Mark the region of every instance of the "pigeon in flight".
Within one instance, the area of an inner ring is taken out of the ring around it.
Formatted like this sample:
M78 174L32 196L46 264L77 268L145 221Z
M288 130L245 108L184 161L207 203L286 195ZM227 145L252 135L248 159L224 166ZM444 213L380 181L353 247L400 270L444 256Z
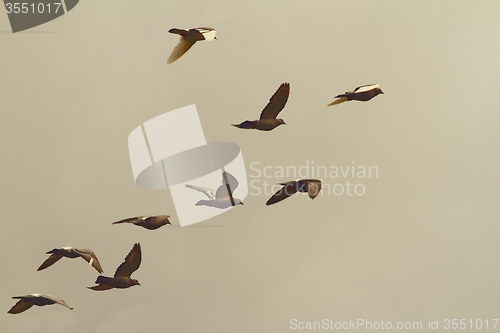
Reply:
M234 176L227 172L223 172L222 177L222 184L216 191L212 189L200 187L195 186L186 184L185 186L203 193L207 196L209 200L201 200L196 203L195 206L202 206L202 205L224 209L233 206L239 205L239 204L243 205L243 202L239 199L233 198L232 194L238 186L239 184ZM230 193L227 191L229 186Z
M46 252L46 254L51 254L51 256L45 260L37 270L39 271L51 266L52 265L63 257L72 258L76 258L80 257L84 259L100 273L104 272L103 271L99 262L95 254L91 250L86 248L72 247L63 247L61 248L56 248L50 251Z
M61 299L53 296L41 294L29 294L31 295L17 296L11 297L14 299L20 299L7 313L14 314L18 314L25 311L30 308L34 305L41 306L56 304L56 303L66 307L71 310L74 309L70 307Z
M290 83L283 83L271 98L269 102L266 106L261 113L259 120L251 121L247 120L237 125L232 123L232 125L239 128L248 129L256 129L264 131L268 131L272 130L278 126L282 124L286 124L283 119L276 119L277 115L281 112L287 102L289 96L290 90Z
M383 94L383 92L380 88L380 84L372 84L368 85L362 86L356 88L353 92L347 92L344 94L337 95L335 98L339 98L327 106L343 103L342 102L354 100L361 101L368 101L379 94Z
M187 30L174 28L170 29L169 32L174 34L178 34L181 36L179 42L172 52L167 61L167 64L173 63L182 56L198 41L206 40L211 41L216 39L216 31L212 28L204 27L199 28L195 28Z
M88 287L87 288L97 291L106 290L114 288L128 288L135 285L140 285L137 279L131 279L130 275L139 268L141 261L141 248L139 243L136 243L126 257L124 261L117 269L115 273L113 278L100 275L95 282L98 286Z
M171 225L170 221L167 219L171 216L165 215L159 215L155 216L141 216L129 218L120 221L114 222L111 224L130 223L139 226L143 227L149 230L154 230L159 228L167 224Z
M274 204L283 200L287 198L297 192L303 192L308 193L310 199L314 199L319 193L321 189L322 183L320 180L314 179L304 179L297 181L291 181L283 183L278 183L284 186L272 196L266 203L267 206Z

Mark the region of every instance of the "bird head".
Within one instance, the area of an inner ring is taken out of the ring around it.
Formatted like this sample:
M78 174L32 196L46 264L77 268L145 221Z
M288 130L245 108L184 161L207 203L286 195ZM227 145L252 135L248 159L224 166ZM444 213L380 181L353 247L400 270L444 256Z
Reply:
M282 119L277 119L277 124L278 126L282 124L285 124L286 125L285 121Z
M133 286L134 285L139 285L140 287L140 284L138 280L136 279L132 279Z
M170 217L168 214L166 217L166 222L164 223L171 225L170 221L168 220Z

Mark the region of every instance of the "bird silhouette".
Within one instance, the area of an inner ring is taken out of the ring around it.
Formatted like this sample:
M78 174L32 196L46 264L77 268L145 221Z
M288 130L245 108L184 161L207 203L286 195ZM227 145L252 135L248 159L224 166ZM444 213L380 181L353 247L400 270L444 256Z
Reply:
M135 225L143 227L149 230L155 230L167 224L171 225L170 221L167 219L171 216L167 215L159 215L155 216L141 216L129 218L112 223L112 224L131 223Z
M297 192L301 192L308 193L310 199L314 199L319 193L321 189L322 183L320 180L314 179L304 179L297 181L291 181L283 183L278 183L284 186L272 196L266 203L267 206L277 203L289 197Z
M384 94L380 88L380 84L369 84L371 85L366 85L355 88L355 90L351 92L347 92L344 94L337 95L335 98L339 98L327 106L343 103L342 102L354 100L361 101L368 101L380 94Z
M186 53L197 41L201 41L206 40L211 41L216 39L216 32L213 28L203 27L201 28L195 28L187 30L175 28L170 29L168 33L178 34L181 36L179 42L176 46L167 60L167 64L173 63Z
M86 248L72 247L68 247L56 248L50 251L46 252L46 254L51 254L51 256L45 260L37 270L39 271L51 266L52 265L63 257L72 258L76 258L80 257L84 259L100 273L104 272L103 271L99 262L96 256L92 250Z
M290 83L282 83L273 96L270 98L269 102L266 106L261 113L259 120L251 121L247 120L239 124L232 124L233 126L244 129L257 129L263 131L268 131L272 130L278 126L284 124L286 124L283 119L276 119L277 115L282 111L286 104L289 96L290 90Z
M138 269L141 263L141 248L139 243L136 243L126 257L124 261L117 269L113 278L100 275L95 282L98 286L88 287L87 288L97 291L106 290L114 288L119 288L121 289L128 288L135 285L140 285L138 280L130 278L131 274Z
M209 200L201 200L196 203L195 206L206 206L218 208L223 209L238 205L240 204L243 205L243 202L239 199L232 197L232 194L238 186L239 184L234 176L227 172L223 172L222 177L222 184L217 190L190 185L186 184L185 186L203 193L207 196ZM228 185L229 186L230 194L228 191Z
M18 296L11 297L14 299L20 299L7 313L13 314L17 314L25 311L30 308L34 305L41 306L56 304L56 303L66 307L71 310L74 308L69 307L63 300L57 297L49 295L39 294L28 294L30 295Z

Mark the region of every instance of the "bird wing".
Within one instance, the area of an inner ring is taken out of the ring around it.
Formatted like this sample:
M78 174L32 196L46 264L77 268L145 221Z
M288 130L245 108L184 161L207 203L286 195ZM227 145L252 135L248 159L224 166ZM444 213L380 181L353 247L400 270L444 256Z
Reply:
M217 199L229 198L228 190L226 184L230 184L229 185L229 187L232 195L236 189L238 187L239 183L236 178L229 173L227 172L223 172L222 177L222 184L217 190L215 197ZM226 182L226 177L227 179L227 183Z
M275 119L280 112L284 107L287 102L289 95L290 91L290 87L289 83L284 83L280 85L280 86L273 96L271 97L269 102L263 110L260 115L260 119Z
M115 222L111 223L113 224L124 223L133 223L138 220L141 219L143 219L147 217L148 216L137 216L139 217L134 217L125 219Z
M77 248L73 251L77 253L86 261L100 273L104 273L99 262L95 254L89 249L79 248Z
M216 198L215 193L214 195L214 190L212 189L200 187L187 184L185 186L192 189L196 190L205 194L208 198L212 200Z
M27 299L21 298L8 312L8 313L13 314L17 314L25 311L30 308L34 305L31 301ZM12 297L15 298L20 298L18 297Z
M274 204L283 200L287 198L297 192L297 182L295 181L289 181L291 182L281 183L281 185L285 185L281 189L274 194L266 203L267 206L270 205Z
M174 49L170 55L167 61L167 64L173 63L177 60L183 55L194 45L195 41L192 41L188 40L181 36L179 42Z
M141 248L139 243L135 243L131 251L129 252L124 261L117 269L113 277L130 277L131 274L139 268L141 261Z
M53 254L43 262L37 270L38 271L39 271L51 266L52 265L63 257L63 255L57 254Z
M380 87L380 85L378 84L371 84L369 85L365 85L357 87L353 92L354 93L360 93L369 91L376 88Z

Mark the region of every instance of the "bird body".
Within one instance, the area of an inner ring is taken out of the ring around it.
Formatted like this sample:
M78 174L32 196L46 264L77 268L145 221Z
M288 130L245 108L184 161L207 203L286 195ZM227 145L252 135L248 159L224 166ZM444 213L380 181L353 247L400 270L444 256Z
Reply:
M156 216L141 216L129 218L111 223L114 224L127 223L131 223L135 225L143 227L149 230L155 230L167 224L171 225L170 221L167 219L171 216L167 215L158 215Z
M338 99L328 105L328 106L338 104L347 101L355 100L360 101L368 101L380 94L383 94L383 92L380 88L380 84L369 84L371 85L366 85L358 87L354 90L350 92L345 92L347 93L334 96Z
M167 64L173 63L186 53L197 41L202 41L204 40L211 41L216 38L216 31L212 28L204 27L199 28L195 28L187 30L175 28L170 29L169 32L174 34L178 34L181 36L179 42L176 46L167 60Z
M314 199L318 195L320 191L322 186L322 181L315 179L303 179L298 181L291 181L283 183L278 183L283 186L283 187L272 196L266 203L266 205L271 205L281 201L298 192L308 193L310 199Z
M103 271L99 262L95 254L89 249L85 248L73 247L69 246L69 247L56 248L52 250L47 252L46 254L51 254L51 256L45 260L37 270L39 271L51 266L52 265L63 257L72 258L76 258L80 257L84 259L100 273L104 272Z
M140 285L137 279L131 279L130 275L139 268L141 261L142 254L140 244L136 243L126 257L124 261L117 269L113 278L100 275L95 282L98 286L88 287L87 288L97 291L107 290L110 289L117 288L121 289L128 288L135 285Z
M11 297L14 299L20 299L7 313L13 314L17 314L25 311L30 308L34 305L41 306L56 304L56 303L64 306L72 310L73 308L69 307L63 300L57 297L49 295L39 294L28 294L30 295L18 296Z
M269 102L266 106L261 113L259 120L251 121L247 120L239 124L232 124L233 126L244 129L257 129L263 131L268 131L272 130L278 126L284 124L286 124L283 119L276 119L277 116L285 106L287 102L289 96L290 90L290 83L282 83L273 96L270 98Z

